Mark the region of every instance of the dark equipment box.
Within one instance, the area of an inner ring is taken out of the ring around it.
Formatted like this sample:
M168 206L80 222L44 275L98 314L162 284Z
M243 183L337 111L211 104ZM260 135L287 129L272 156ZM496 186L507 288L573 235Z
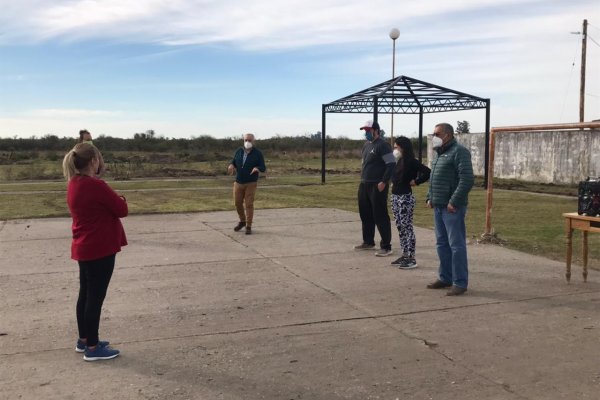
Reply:
M580 181L578 188L578 215L596 216L600 216L600 178L592 179L588 178L584 181Z

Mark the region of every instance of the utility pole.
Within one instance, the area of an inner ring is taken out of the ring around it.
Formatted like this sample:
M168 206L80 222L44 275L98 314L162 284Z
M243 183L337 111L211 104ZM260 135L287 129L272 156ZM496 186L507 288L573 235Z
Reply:
M584 115L585 93L585 86L586 64L586 58L587 36L587 27L588 23L586 18L583 20L582 43L582 48L581 71L580 96L579 113L579 122L584 122Z

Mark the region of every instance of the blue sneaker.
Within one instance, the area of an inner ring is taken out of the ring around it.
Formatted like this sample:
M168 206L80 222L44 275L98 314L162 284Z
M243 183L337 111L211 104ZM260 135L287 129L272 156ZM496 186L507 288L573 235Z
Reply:
M90 349L86 347L83 358L86 362L87 361L108 360L117 357L120 353L120 351L109 347L96 346L94 350L90 350Z
M75 349L75 351L79 353L83 353L85 350L86 344L79 339L78 338L77 343ZM97 345L101 347L105 347L109 345L109 342L107 341L99 341Z

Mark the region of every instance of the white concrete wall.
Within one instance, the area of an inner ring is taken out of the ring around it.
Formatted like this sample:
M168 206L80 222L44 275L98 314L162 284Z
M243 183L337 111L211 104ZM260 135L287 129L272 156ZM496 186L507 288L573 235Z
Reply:
M600 177L600 130L569 131L502 132L496 134L496 149L494 167L494 177L536 182L564 184L577 183L588 176L595 177ZM485 133L471 133L467 134L456 135L457 140L471 150L474 171L476 175L484 176L484 159ZM431 144L431 135L428 135L428 159L432 161L433 151Z

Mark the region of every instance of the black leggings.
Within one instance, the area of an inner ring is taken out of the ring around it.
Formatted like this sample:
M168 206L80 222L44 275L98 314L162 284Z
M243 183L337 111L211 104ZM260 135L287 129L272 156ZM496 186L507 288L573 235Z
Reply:
M107 289L111 279L115 263L115 254L100 259L88 261L79 261L80 277L80 287L76 310L79 338L87 338L87 346L93 346L97 345L99 338L98 332L102 305L106 295Z

